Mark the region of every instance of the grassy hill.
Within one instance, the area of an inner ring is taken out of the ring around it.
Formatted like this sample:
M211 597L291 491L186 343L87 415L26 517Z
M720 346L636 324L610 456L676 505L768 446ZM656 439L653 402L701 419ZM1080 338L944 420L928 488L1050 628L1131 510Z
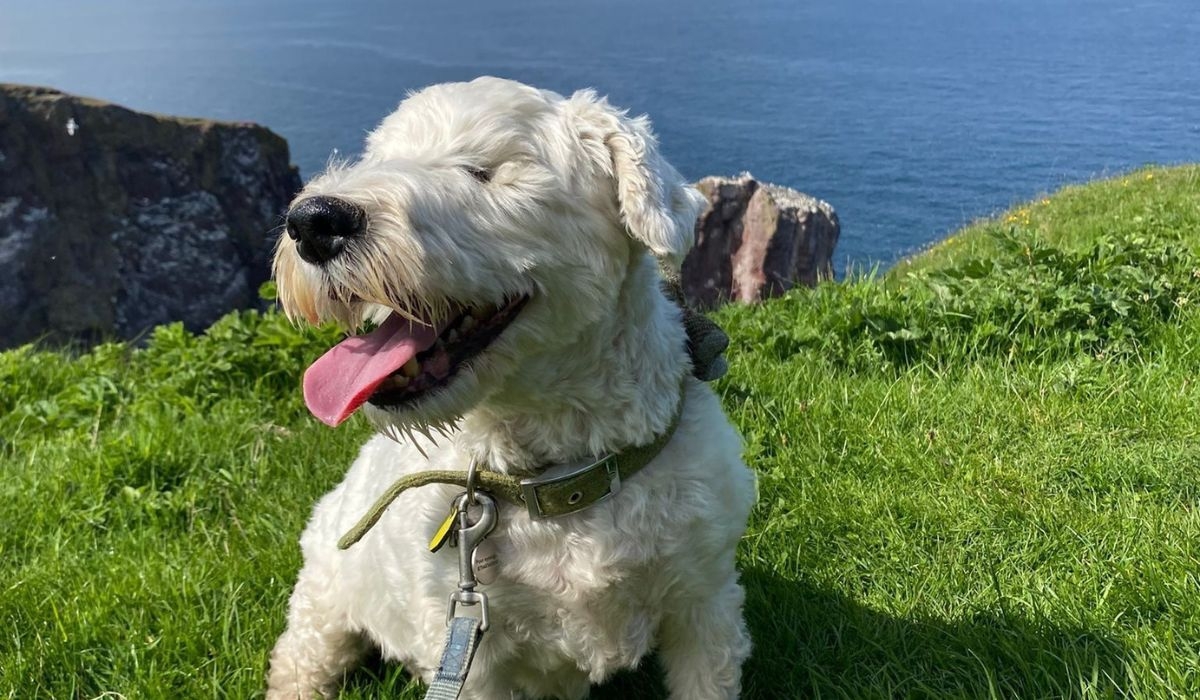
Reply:
M760 475L761 499L739 553L756 652L746 668L745 697L1200 698L1200 693L1200 367L1200 167L1146 170L1061 192L968 228L881 277L825 285L753 308L725 308L716 315L733 337L730 374L716 387L746 437L746 457ZM286 599L300 562L296 539L316 498L336 483L367 429L358 419L336 431L319 426L303 409L297 382L304 365L334 341L332 331L298 331L274 314L237 313L196 337L175 326L160 328L144 350L106 344L79 358L25 349L0 354L0 693L7 697L250 697L261 693L267 652L282 628ZM399 669L376 664L350 677L344 697L421 697ZM655 671L624 675L597 697L662 697Z

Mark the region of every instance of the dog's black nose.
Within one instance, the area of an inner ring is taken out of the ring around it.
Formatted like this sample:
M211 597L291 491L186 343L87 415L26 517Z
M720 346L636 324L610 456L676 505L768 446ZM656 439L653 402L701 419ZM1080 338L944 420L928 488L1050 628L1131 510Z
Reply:
M312 264L322 264L331 260L342 252L348 239L362 234L365 230L366 220L365 212L355 204L341 199L323 196L316 196L303 200L289 211L286 220L286 227L289 237L297 242L297 251L301 258Z

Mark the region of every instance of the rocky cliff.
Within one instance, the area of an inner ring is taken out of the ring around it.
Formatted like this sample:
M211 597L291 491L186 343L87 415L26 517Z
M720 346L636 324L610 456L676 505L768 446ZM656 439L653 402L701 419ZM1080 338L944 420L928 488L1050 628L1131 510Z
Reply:
M40 339L86 345L107 338L134 338L156 325L181 320L192 330L201 330L231 309L258 305L257 288L269 276L271 248L286 205L301 184L296 168L290 165L287 142L259 125L150 115L44 88L0 84L0 349ZM710 201L696 225L697 245L682 266L682 290L692 304L709 308L730 300L751 302L832 276L832 253L839 235L838 217L827 203L788 189L758 182L748 173L736 178L708 177L696 184Z
M707 177L695 185L708 197L709 204L696 223L696 245L682 265L682 289L690 302L703 308L710 308L730 300L750 302L779 295L797 284L813 286L820 280L833 277L832 255L841 231L837 216L830 204L791 189L758 182L747 172L736 178Z
M54 342L90 343L111 337L131 338L160 323L181 320L191 329L202 329L230 309L257 305L257 288L268 276L273 234L287 203L302 183L283 139L261 126L152 115L43 88L0 84L0 348L44 338Z

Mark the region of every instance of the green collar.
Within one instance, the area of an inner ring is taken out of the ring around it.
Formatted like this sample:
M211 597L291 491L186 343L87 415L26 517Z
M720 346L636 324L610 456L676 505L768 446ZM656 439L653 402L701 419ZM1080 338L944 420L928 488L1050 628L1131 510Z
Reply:
M535 476L524 479L481 468L476 474L476 488L527 510L531 519L553 518L577 512L619 493L622 482L631 477L656 458L670 441L678 427L683 410L684 394L682 390L678 407L665 431L649 444L630 447L595 458L548 467ZM355 544L376 524L390 504L404 491L433 483L467 486L467 472L463 470L428 470L401 477L386 490L364 515L338 542L338 549L345 550Z

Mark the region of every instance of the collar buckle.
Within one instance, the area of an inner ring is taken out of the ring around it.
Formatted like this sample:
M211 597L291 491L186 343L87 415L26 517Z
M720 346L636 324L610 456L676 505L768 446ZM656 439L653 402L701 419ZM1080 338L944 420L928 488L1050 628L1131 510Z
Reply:
M531 520L540 520L572 514L612 497L621 490L621 482L617 454L613 452L596 459L554 466L533 477L522 479L520 485L523 498Z

